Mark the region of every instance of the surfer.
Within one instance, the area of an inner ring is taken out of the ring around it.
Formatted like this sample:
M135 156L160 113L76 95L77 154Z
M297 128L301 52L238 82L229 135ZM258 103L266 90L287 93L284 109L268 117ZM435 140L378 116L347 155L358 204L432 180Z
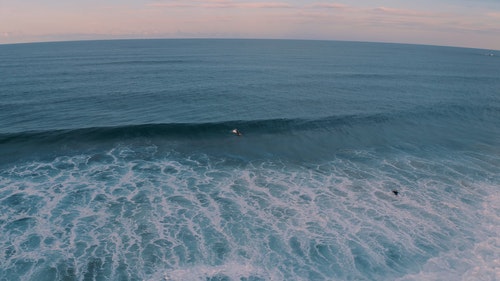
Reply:
M238 136L242 136L242 133L237 129L233 129L232 132L234 135Z
M392 190L393 194L396 196L398 196L399 195L399 191L397 190Z

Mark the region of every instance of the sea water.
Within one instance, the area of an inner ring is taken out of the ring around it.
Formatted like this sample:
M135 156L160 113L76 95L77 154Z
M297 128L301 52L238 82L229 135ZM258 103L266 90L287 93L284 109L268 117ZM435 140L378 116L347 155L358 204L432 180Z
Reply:
M342 42L275 40L126 40L0 45L0 280L383 280L500 280L500 52L487 50L408 45ZM237 127L243 136L230 134Z

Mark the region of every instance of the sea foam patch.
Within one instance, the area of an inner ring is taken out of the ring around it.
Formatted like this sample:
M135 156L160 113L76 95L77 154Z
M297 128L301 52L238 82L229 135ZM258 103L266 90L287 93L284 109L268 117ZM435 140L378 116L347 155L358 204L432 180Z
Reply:
M85 280L327 280L398 278L411 281L423 276L458 276L462 274L483 280L494 280L498 261L493 257L499 243L493 235L498 232L498 198L495 194L493 167L479 159L464 155L457 161L396 154L380 159L374 151L345 152L330 162L299 164L285 161L236 162L203 154L160 153L155 145L135 146L120 145L110 150L98 153L56 157L49 161L34 161L16 164L0 171L0 241L1 279L48 280L64 279ZM483 181L474 177L480 169ZM392 193L394 189L400 190L399 196Z

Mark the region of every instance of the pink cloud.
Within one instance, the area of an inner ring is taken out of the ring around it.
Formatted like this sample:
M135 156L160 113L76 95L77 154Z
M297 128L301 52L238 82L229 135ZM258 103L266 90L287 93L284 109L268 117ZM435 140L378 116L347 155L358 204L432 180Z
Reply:
M314 8L318 8L325 9L323 8L330 9L343 9L348 7L347 5L339 3L314 3L312 4L307 7Z
M490 12L486 14L486 16L492 18L496 19L500 19L500 12Z
M412 10L401 9L386 7L378 7L371 10L376 13L381 14L392 16L402 16L409 17L407 16L414 17L425 17L432 16L432 14L423 12L422 11Z
M172 2L166 3L162 3L156 2L158 3L151 3L146 6L152 7L156 7L175 8L181 8L190 7L194 7L194 5L190 3Z
M232 0L197 0L185 1L173 0L175 1L163 2L157 2L149 4L148 6L153 7L181 8L187 7L218 8L244 8L257 9L280 8L289 8L293 7L289 4L284 2L236 2Z
M282 2L262 2L252 3L248 2L250 3L242 3L238 5L239 7L248 8L291 8L292 6L290 4Z

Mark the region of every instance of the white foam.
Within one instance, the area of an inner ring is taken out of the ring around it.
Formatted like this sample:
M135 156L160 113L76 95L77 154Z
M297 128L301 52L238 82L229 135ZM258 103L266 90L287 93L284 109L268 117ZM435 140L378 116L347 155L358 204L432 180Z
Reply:
M497 193L493 193L486 197L482 207L475 215L480 215L480 219L482 224L480 228L476 228L477 231L471 233L472 236L466 238L472 242L462 241L458 241L456 247L442 252L437 256L431 258L423 265L418 273L410 274L396 280L404 281L417 280L446 280L489 281L500 280L500 237L497 236L500 231L500 195ZM480 189L491 190L495 190L496 186L481 185Z
M283 280L281 274L276 270L267 271L262 268L254 266L250 264L243 264L235 261L231 261L219 266L196 265L188 268L170 270L162 274L165 281L201 280L205 280L218 277L222 278L224 277L230 280L240 280L243 278L259 278L259 280ZM156 276L149 280L158 280Z
M0 172L0 191L2 203L0 215L0 248L12 250L0 256L0 261L7 270L19 270L20 259L33 262L26 278L37 275L37 268L60 267L71 269L79 280L100 270L113 280L124 274L131 279L158 280L200 280L220 276L233 280L252 277L265 280L367 279L371 272L380 272L378 278L409 280L442 276L476 278L480 280L494 280L498 271L498 249L499 201L494 184L473 181L467 169L448 162L410 156L378 159L369 152L358 153L358 158L337 158L330 162L302 165L278 161L256 162L241 166L225 165L223 160L196 154L184 156L172 152L159 157L156 146L129 147L121 145L109 151L96 155L61 156L47 162L36 161L11 167ZM392 195L393 188L401 191L399 196Z

